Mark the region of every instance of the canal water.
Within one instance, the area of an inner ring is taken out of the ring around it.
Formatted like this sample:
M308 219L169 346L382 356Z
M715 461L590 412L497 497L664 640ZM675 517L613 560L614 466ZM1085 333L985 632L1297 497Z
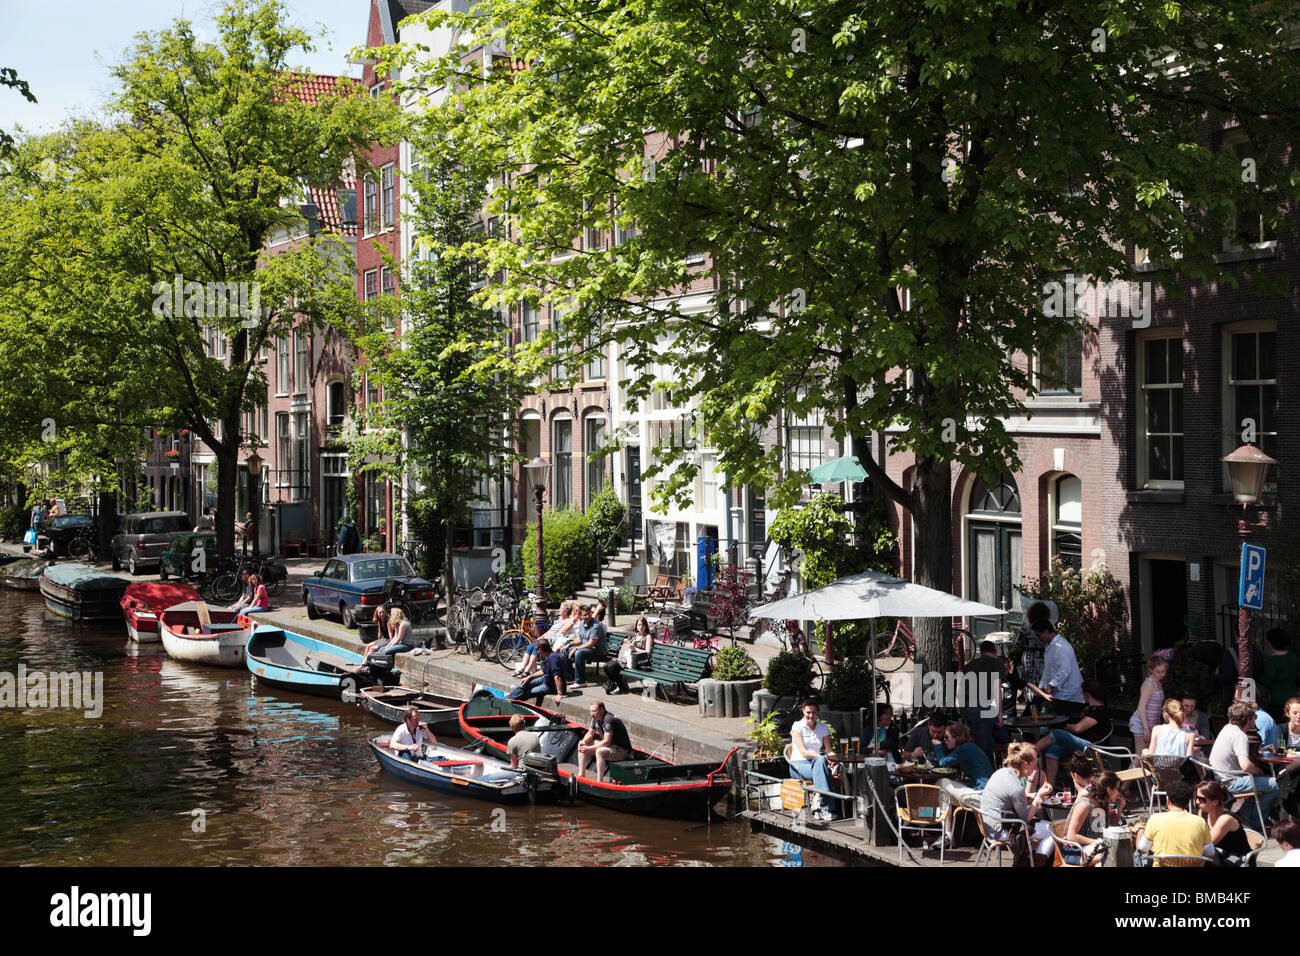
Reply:
M75 625L48 612L38 593L0 591L0 681L24 668L33 687L33 672L103 673L102 712L0 705L0 865L148 866L153 865L672 865L765 866L835 865L831 861L767 836L754 836L743 822L688 823L653 820L579 804L512 808L443 796L396 780L380 770L364 741L386 727L358 706L254 686L251 674L172 661L158 644L135 646L122 625Z

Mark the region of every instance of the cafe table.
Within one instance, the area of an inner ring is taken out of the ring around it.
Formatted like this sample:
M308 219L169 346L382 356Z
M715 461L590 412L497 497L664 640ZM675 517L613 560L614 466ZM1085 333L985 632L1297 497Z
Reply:
M1300 761L1300 751L1291 750L1285 755L1280 755L1275 752L1269 753L1261 751L1258 758L1261 763L1270 766L1275 777L1290 765Z
M1053 728L1064 725L1069 719L1063 715L1054 715L1050 716L1023 717L1004 717L1002 724L1019 732L1023 740L1026 731L1036 731L1035 739Z

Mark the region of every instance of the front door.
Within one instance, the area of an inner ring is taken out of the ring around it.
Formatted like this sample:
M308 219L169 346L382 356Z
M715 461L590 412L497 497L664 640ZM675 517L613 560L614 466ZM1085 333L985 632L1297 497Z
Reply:
M629 517L629 527L634 535L642 535L642 489L641 450L638 445L629 445L627 449L627 466L626 470L627 486L627 501Z
M1013 610L1019 606L1016 590L1021 581L1021 525L1004 522L970 521L969 526L969 579L968 594L973 601ZM1002 619L998 617L971 618L972 631L978 637L1002 628Z

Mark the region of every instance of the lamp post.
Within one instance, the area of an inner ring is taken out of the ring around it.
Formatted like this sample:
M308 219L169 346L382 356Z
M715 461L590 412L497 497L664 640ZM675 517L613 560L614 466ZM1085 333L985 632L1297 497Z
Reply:
M250 490L250 509L252 516L253 557L260 557L259 538L260 500L260 473L263 462L255 448L246 461L248 469Z
M1257 506L1268 467L1277 461L1251 445L1243 445L1221 459L1227 465L1234 502L1241 504L1241 516L1237 522L1239 538L1244 546L1253 529L1267 527L1267 520L1249 521L1249 508ZM1239 600L1238 631L1239 678L1235 698L1240 699L1245 681L1253 678L1252 643L1250 633L1252 616L1250 609ZM1239 568L1239 580L1245 569Z
M543 497L546 481L552 466L549 462L539 456L522 466L528 481L533 487L537 511L536 560L537 572L536 600L544 606L546 601L543 558Z

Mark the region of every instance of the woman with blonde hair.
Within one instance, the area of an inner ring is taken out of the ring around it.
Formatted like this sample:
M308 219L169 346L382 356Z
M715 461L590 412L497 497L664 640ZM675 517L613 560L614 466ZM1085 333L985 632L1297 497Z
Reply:
M380 640L373 641L367 644L363 651L363 657L368 657L371 653L393 654L410 651L411 647L408 638L411 625L401 607L395 607L390 611L388 619L388 629L391 636L387 643L380 649Z
M1163 704L1162 713L1165 719L1164 723L1152 729L1149 743L1143 754L1157 754L1186 757L1191 754L1195 741L1195 731L1183 729L1184 715L1180 699L1176 698L1167 698Z
M1038 751L1034 743L1016 742L1010 745L1002 767L990 777L981 795L980 805L987 833L996 839L1010 841L1016 866L1049 866L1055 856L1049 830L1040 820L1032 838L1039 851L1031 862L1030 847L1022 844L1020 828L1005 824L1003 820L1018 819L1025 822L1027 829L1039 812L1042 802L1052 792L1051 784L1045 781L1031 796L1026 794L1025 783L1038 772Z
M573 640L576 636L575 631L579 617L575 610L578 603L570 599L561 602L556 622L546 630L546 637L551 643L552 651L557 650ZM536 663L536 643L527 646L520 664L511 675L518 678L530 672Z

